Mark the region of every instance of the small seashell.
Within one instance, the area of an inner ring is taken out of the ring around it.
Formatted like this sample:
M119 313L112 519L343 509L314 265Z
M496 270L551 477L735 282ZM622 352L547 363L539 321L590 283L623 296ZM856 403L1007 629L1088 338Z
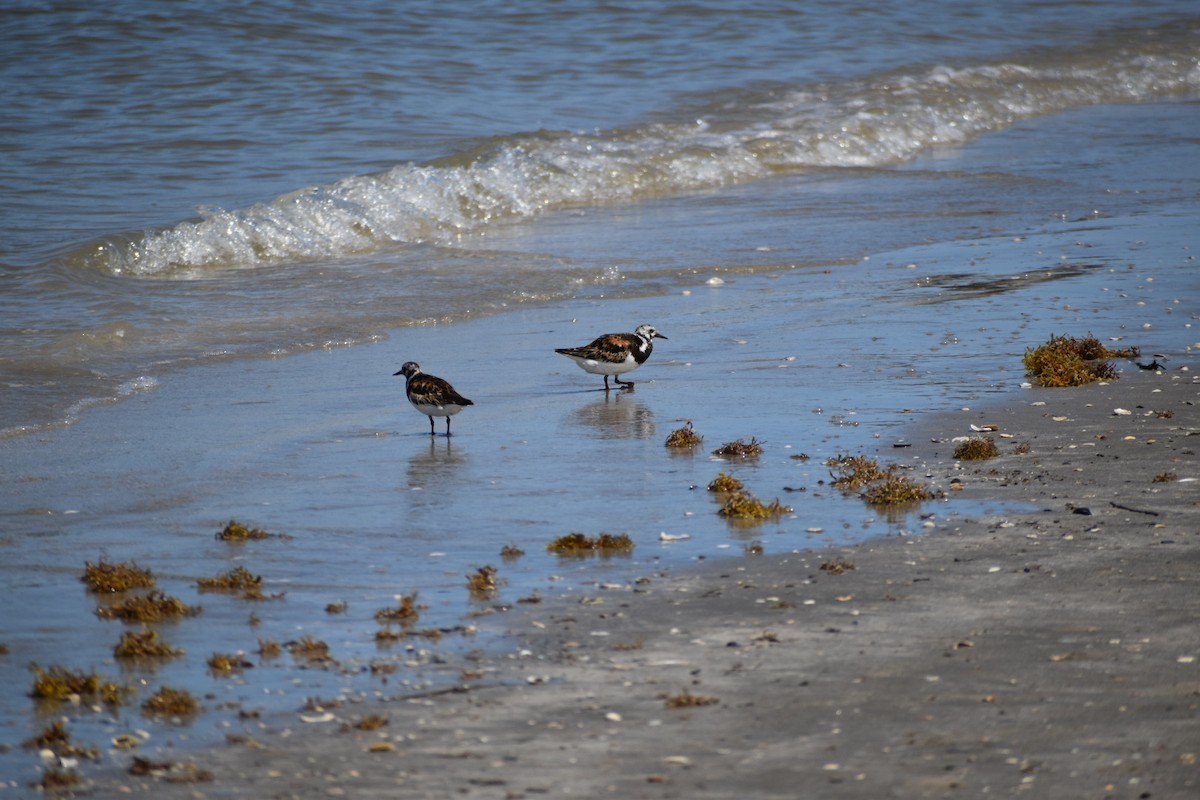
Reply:
M669 534L665 532L661 532L659 537L661 542L670 542L686 540L691 538L691 536L687 534Z
M1112 414L1119 416L1125 416L1133 414L1131 411L1123 408L1115 408Z
M301 720L306 723L319 723L332 721L335 717L333 713L329 712L325 712L325 713L313 715L300 715Z
M113 737L111 741L114 747L121 749L130 749L135 748L142 742L139 738L130 734L120 734Z
M386 752L394 752L396 749L395 745L390 742L381 741L371 743L367 748L367 751L375 753Z
M609 712L605 714L605 720L612 722L621 722L623 718L620 713L614 712Z

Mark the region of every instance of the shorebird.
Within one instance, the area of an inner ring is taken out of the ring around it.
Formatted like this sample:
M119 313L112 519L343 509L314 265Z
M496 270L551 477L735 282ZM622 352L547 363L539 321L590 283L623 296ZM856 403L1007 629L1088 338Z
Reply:
M667 339L650 324L642 324L632 333L611 333L600 336L587 345L575 348L559 348L554 351L570 358L581 368L591 374L604 375L604 390L609 391L608 379L611 374L618 386L633 386L633 381L622 381L618 376L636 369L648 359L653 349L653 338Z
M406 394L409 401L417 411L429 417L431 437L435 435L434 416L446 417L446 437L451 436L450 425L450 418L474 402L459 394L450 383L443 379L423 372L418 364L410 361L405 363L394 376L406 376Z

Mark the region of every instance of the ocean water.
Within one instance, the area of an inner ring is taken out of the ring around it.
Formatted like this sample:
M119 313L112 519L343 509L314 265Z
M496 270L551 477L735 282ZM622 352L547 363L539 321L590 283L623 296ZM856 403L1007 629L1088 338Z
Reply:
M962 235L963 221L934 205L912 216L912 230L883 225L865 241L856 224L909 212L913 199L871 183L918 159L1040 116L1102 105L1194 100L1200 90L1200 17L1189 2L975 3L899 2L873 7L826 3L598 3L353 2L343 11L290 2L81 4L17 1L0 8L0 98L5 109L0 142L0 432L15 435L71 423L92 406L150 391L171 371L215 359L285 354L379 340L400 327L445 322L592 294L640 293L696 268L696 255L651 238L633 253L541 251L525 236L536 223L696 198L749 197L760 182L784 179L812 185L811 217L800 217L804 264L839 264L888 247ZM821 192L855 185L872 196L870 204L822 208ZM777 257L754 256L752 245L744 263L786 267ZM730 226L723 238L742 248L746 232Z
M131 731L178 753L242 728L236 708L292 715L307 696L392 694L457 676L463 649L507 646L488 636L376 649L372 611L416 590L427 607L422 625L454 627L491 616L465 594L463 574L489 561L501 567L503 601L581 584L588 591L761 541L768 552L920 529L919 517L888 518L827 489L823 457L903 439L923 414L985 405L1018 392L1020 351L1054 333L1086 331L1176 353L1200 340L1195 230L1200 208L1200 17L1189 2L789 4L561 2L525 5L447 1L434 3L147 3L7 3L0 11L0 148L0 571L8 613L0 624L0 776L21 792L45 765L21 744L54 716L28 699L30 661L117 673L141 692L166 682L205 697L209 710L191 726L162 725L131 710L67 712L75 740L98 746ZM202 616L159 629L188 656L157 668L123 668L111 658L119 624L100 621L77 580L84 560L134 560L153 568L166 590L205 605ZM771 445L761 462L733 468L767 499L778 495L797 512L779 525L740 529L717 517L702 487L726 463L664 453L663 438L691 418L710 445L754 434ZM647 321L665 332L636 392L608 395L551 349ZM414 358L478 401L455 421L455 438L430 440L390 373ZM328 639L340 665L310 670L285 658L228 679L207 674L205 656L305 634ZM559 562L540 544L567 531L630 531L639 542L633 560ZM257 605L197 592L194 580L245 564L287 598ZM231 549L211 536L230 515L294 538ZM365 667L377 658L402 667L387 685ZM529 552L515 563L498 562L499 547L516 542ZM95 770L122 768L127 755L106 752ZM347 615L324 613L334 600L349 601ZM659 531L693 538L660 545Z

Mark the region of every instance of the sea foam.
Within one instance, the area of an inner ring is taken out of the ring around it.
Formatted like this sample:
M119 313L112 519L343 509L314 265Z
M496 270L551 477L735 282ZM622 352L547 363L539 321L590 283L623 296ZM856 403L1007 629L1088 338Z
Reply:
M380 173L350 176L329 185L305 188L241 210L201 209L199 218L123 241L107 241L92 248L85 260L112 274L189 278L213 268L251 267L293 260L336 258L404 243L458 245L485 226L524 219L571 206L619 203L710 188L812 169L885 167L905 162L931 147L960 144L1028 118L1095 104L1143 102L1200 95L1200 29L1178 25L1122 40L1120 46L1101 40L1088 47L1031 54L1027 61L909 68L855 80L739 94L737 100L716 102L686 121L595 132L544 131L496 138L471 151L425 164L401 164Z

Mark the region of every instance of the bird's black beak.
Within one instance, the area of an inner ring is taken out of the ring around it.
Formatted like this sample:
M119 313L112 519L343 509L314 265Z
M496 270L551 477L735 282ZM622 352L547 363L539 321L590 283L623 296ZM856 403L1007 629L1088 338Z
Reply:
M669 338L665 336L660 333L656 332L652 338L658 338L667 339Z
M402 369L401 371L397 371L396 373L393 373L393 376L401 376L403 373Z

